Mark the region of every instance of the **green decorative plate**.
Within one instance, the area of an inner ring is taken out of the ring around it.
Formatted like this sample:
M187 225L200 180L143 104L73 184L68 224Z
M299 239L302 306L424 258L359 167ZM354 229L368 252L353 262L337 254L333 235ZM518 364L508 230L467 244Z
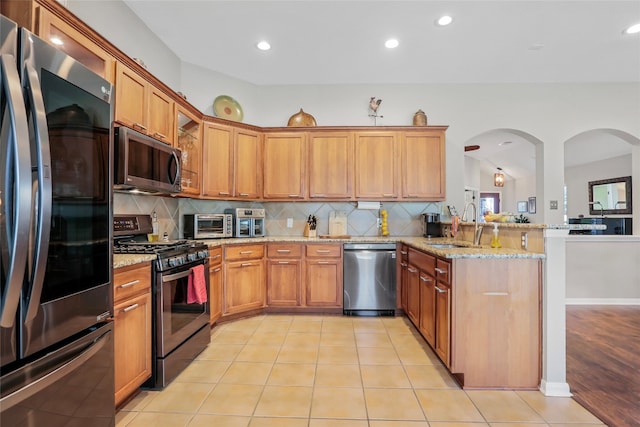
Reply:
M213 103L213 110L216 116L224 119L236 121L241 122L243 118L243 111L240 105L236 100L229 96L225 95L221 95L216 97Z

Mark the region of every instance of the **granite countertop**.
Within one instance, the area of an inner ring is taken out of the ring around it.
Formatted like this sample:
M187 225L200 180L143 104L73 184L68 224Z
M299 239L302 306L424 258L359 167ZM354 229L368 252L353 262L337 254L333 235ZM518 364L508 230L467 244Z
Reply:
M269 236L260 238L237 238L202 240L210 247L232 244L243 244L276 242L303 243L343 243L352 242L375 243L405 243L417 249L428 252L441 257L450 259L471 258L496 258L513 259L517 258L540 259L546 258L544 253L531 252L517 249L499 248L492 248L486 245L474 246L469 242L448 238L431 238L404 236L390 237L356 236L348 239L342 238L311 238L300 236ZM120 254L114 254L114 268L122 267L156 259L154 255ZM434 247L433 244L454 244L460 247L444 248Z
M478 225L493 227L494 224L497 224L499 228L537 229L556 229L579 230L604 230L608 227L603 224L551 224L529 223L499 222L479 222ZM475 222L468 222L460 222L460 225L470 226L474 226ZM451 225L451 220L447 221L443 221L440 223L447 225Z

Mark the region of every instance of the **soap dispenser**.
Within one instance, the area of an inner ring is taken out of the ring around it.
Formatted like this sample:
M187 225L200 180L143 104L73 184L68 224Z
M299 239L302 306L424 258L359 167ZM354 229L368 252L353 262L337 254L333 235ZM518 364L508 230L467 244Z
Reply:
M493 248L501 248L501 244L499 240L499 235L498 224L494 223L493 235L492 237L490 246Z

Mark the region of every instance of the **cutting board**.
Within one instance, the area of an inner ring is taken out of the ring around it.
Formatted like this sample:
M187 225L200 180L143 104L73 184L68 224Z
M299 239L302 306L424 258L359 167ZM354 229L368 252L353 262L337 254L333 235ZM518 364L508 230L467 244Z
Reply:
M347 216L346 212L342 211L332 211L329 215L329 236L343 236L347 235Z

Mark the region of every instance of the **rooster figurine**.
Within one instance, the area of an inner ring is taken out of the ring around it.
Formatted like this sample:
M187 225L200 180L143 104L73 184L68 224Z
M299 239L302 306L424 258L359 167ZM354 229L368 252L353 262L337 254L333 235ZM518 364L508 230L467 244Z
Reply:
M372 114L369 114L369 117L372 117L374 121L374 125L377 125L377 118L382 118L383 116L377 114L377 111L382 101L381 99L376 100L376 98L375 97L371 97L369 103L369 107L372 111Z
M371 109L374 113L376 113L382 101L381 99L376 100L375 97L371 97L370 100L369 105Z

